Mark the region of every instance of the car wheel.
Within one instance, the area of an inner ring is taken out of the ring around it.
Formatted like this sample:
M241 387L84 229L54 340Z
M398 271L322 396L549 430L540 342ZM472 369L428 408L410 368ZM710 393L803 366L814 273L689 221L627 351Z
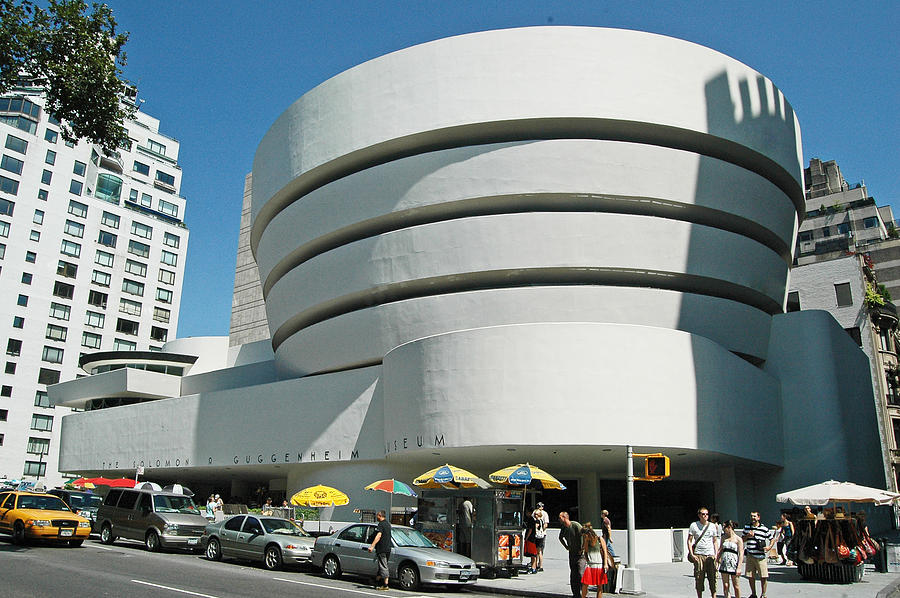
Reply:
M412 563L405 563L398 569L398 582L402 589L409 591L416 591L419 587L419 574L417 568Z
M14 525L13 534L13 542L16 544L25 544L26 540L25 533L25 527L23 521L17 521Z
M160 540L158 535L155 530L151 530L146 533L145 539L145 545L146 549L150 552L155 552L159 551L160 547Z
M206 556L208 560L215 561L220 561L222 558L221 546L219 542L216 538L211 538L207 545L206 552Z
M323 572L326 578L335 579L341 577L341 568L340 563L337 557L333 555L327 555L323 562Z
M78 539L76 540L70 540L67 544L71 547L81 547L84 541L83 539Z
M263 562L266 569L269 570L276 570L282 567L282 554L278 546L271 545L266 548Z
M100 534L100 539L103 544L112 545L116 539L112 532L111 525L108 523L102 526Z

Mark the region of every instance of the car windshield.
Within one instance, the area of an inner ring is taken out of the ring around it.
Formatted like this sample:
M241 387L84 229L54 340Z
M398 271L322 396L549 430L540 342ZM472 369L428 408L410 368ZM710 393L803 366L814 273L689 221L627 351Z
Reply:
M97 509L102 503L102 498L95 495L85 495L71 494L69 497L69 503L72 508L81 510L82 509Z
M279 518L262 518L261 520L264 528L267 533L273 533L294 535L306 537L310 535L298 525L290 520Z
M184 496L155 495L153 498L154 502L154 508L157 513L175 513L198 514L198 509L190 497Z
M391 537L396 546L401 547L423 547L432 548L436 546L425 536L419 531L413 529L393 527L391 531Z
M25 509L48 510L65 511L69 511L69 509L61 499L55 496L49 495L20 495L18 499L18 509Z

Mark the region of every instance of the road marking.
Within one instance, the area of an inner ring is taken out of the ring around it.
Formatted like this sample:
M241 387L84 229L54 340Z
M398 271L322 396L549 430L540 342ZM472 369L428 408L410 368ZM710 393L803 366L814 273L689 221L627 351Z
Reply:
M131 581L134 583L145 585L168 590L185 594L196 596L203 598L217 598L217 597L210 595L191 591L167 586L144 581L132 579Z
M111 551L119 551L119 549L106 547L94 545L91 545L90 548Z
M280 578L272 578L275 580L290 583L310 586L332 590L372 596L384 596L385 594L352 589L309 582Z

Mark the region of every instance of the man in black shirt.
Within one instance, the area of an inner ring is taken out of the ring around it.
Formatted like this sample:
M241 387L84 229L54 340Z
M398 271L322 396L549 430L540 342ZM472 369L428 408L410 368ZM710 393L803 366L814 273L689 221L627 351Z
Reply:
M382 510L376 514L377 524L376 528L377 532L371 544L368 549L371 552L375 551L378 570L375 580L375 589L380 590L389 590L389 576L388 561L391 550L391 527L390 522L386 520L386 512ZM383 582L379 584L379 579Z

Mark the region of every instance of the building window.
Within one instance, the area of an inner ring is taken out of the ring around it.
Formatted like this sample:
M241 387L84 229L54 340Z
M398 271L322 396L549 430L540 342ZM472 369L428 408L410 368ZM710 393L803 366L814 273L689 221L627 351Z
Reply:
M143 258L149 258L150 246L146 244L137 241L131 240L129 243L128 251L133 254Z
M171 187L175 187L175 178L174 176L161 171L157 170L156 175L156 181L166 186Z
M99 349L101 345L101 335L87 332L84 332L82 338L82 346L89 348L95 349Z
M0 421L7 421L8 417L8 410L4 409L0 409Z
M42 438L30 437L29 438L26 450L29 454L34 454L45 455L49 453L50 440Z
M129 259L126 260L125 271L138 276L144 277L146 276L147 268L146 264Z
M8 374L15 374L16 368L16 363L14 362L6 362L5 367L5 373Z
M798 235L798 240L801 242L808 242L813 240L813 235L812 231L801 231Z
M46 153L45 159L45 163L51 166L55 164L56 154L56 152L48 149Z
M117 229L119 228L120 216L104 211L101 219L101 224Z
M74 163L73 172L75 175L84 177L86 166L85 162L76 161Z
M177 254L164 250L162 250L161 255L161 262L168 265L173 266L177 266Z
M100 308L105 309L107 305L108 295L92 289L89 293L88 302L89 304Z
M850 231L850 227L849 223L845 222L843 223L838 223L837 228L838 234L840 234L844 235L849 233Z
M36 261L36 253L32 251L26 251L25 261L28 263L35 263Z
M11 356L20 356L22 344L22 341L17 339L8 339L8 343L6 353Z
M146 193L142 193L141 195L140 204L143 207L151 207L152 201L152 196Z
M16 195L18 191L19 185L18 181L4 176L0 176L0 191L7 193L11 195Z
M121 339L114 339L113 349L117 351L132 351L136 350L136 343L134 342Z
M80 244L64 239L61 244L61 253L74 257L80 257L81 246Z
M132 222L131 233L135 235L140 237L149 239L152 235L152 227L135 221L136 222Z
M175 280L175 272L169 271L162 268L159 272L158 281L167 284L174 284Z
M48 128L45 131L45 137L44 135L45 140L51 143L56 143L58 138L58 133Z
M4 154L0 160L0 168L16 174L21 174L24 164L22 160Z
M52 324L48 324L45 336L45 338L52 340L65 342L67 336L67 328L60 326Z
M75 264L61 260L58 262L57 275L69 278L75 278L77 274L78 266Z
M46 476L46 463L39 461L30 461L26 460L24 463L23 475L38 477Z
M150 169L149 165L143 163L138 161L134 161L133 168L134 171L140 174L147 176L149 175Z
M160 199L158 204L160 212L167 215L174 217L178 217L178 207L176 204Z
M152 326L151 329L151 339L155 341L161 342L165 342L167 339L167 330L163 328Z
M110 253L101 250L97 250L95 259L95 263L102 266L112 267L114 263L114 255Z
M874 216L872 217L868 217L863 220L864 228L868 229L871 228L875 228L879 226L879 219Z
M9 234L10 227L9 223L1 221L0 222L0 237L6 238Z
M65 233L78 238L82 238L84 233L84 225L78 222L70 220L66 220L64 228L64 233Z
M36 209L33 216L33 223L39 225L43 225L44 215L44 211Z
M115 247L117 242L117 236L114 234L107 231L101 230L99 233L97 243L109 247Z
M26 285L31 285L33 277L31 273L23 273L22 275L21 282Z
M39 242L40 240L40 232L36 230L31 230L30 233L29 237L31 241Z
M148 144L150 151L160 155L165 156L166 152L166 146L157 142L152 140L148 140Z
M8 133L5 144L5 148L23 154L27 153L27 148L28 142L25 140L14 136Z
M86 311L85 321L85 325L97 328L102 328L105 323L105 315L101 313L90 311Z
M81 195L83 188L83 183L73 178L70 182L69 192L76 195Z
M106 173L99 173L97 181L97 188L95 192L96 197L108 202L118 204L121 196L122 186L122 179L114 175Z
M0 199L0 215L3 215L12 217L13 215L15 203L9 200L4 199Z
M77 217L86 217L88 212L88 206L82 203L75 200L70 200L68 206L68 213Z
M111 274L101 271L93 270L92 275L92 282L100 286L106 287L110 287L111 278Z
M170 319L170 310L164 308L158 307L154 307L153 319L160 322L165 323L169 323Z
M35 430L46 431L51 431L53 422L53 416L50 416L38 414L33 414L32 419L31 429Z
M64 299L71 300L74 295L74 285L69 284L58 281L55 281L53 291L53 295Z
M122 333L130 335L137 335L139 328L139 323L135 321L128 320L123 318L117 318L116 332Z
M5 244L0 243L0 260L4 259L5 258L5 254L6 246Z
M140 316L142 307L141 303L135 301L122 298L120 301L120 306L119 311L127 314L136 316Z
M42 354L42 360L52 363L62 363L64 350L60 348L48 346L44 346Z
M167 289L158 288L156 298L160 301L164 303L172 303L173 292Z
M68 321L70 317L70 307L67 305L51 302L49 316L53 318L61 320Z
M44 408L51 408L49 397L47 392L38 390L35 394L34 406Z
M13 328L22 329L24 326L24 317L20 316L14 316L13 323Z
M18 306L27 307L28 301L28 297L27 295L19 294L17 298L17 304Z
M4 436L4 434L0 434L0 446L3 446Z
M39 373L38 379L38 383L46 385L50 385L58 383L60 378L60 371L46 368L40 368Z
M5 397L11 397L12 391L12 387L9 385L4 385L0 386L0 396ZM3 421L5 421L5 417L4 416Z
M834 285L837 304L838 307L851 306L853 305L850 283L840 283Z
M50 185L52 180L52 172L46 169L44 169L42 173L41 182L42 184L46 185Z
M144 292L144 284L139 282L128 279L123 279L122 291L134 295L143 296Z
M892 337L891 333L889 329L882 328L878 328L878 333L880 342L880 346L883 351L889 352L893 352L894 348L891 338Z
M48 191L44 189L39 189L38 194L38 199L43 201L47 201L48 197Z
M166 245L174 248L178 248L180 244L180 238L176 235L166 232L164 235L163 243Z

